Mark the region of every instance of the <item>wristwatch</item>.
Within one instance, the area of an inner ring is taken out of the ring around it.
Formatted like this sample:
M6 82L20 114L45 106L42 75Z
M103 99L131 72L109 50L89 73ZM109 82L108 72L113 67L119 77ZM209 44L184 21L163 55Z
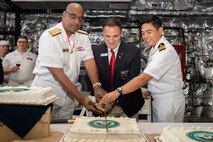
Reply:
M99 82L97 82L93 84L93 88L97 86L101 87L103 85Z
M119 96L122 95L122 89L123 88L119 87L115 90L119 93Z

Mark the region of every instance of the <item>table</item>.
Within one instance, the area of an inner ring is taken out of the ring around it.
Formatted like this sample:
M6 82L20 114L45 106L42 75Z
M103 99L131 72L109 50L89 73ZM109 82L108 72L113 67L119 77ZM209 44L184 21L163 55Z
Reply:
M162 131L164 127L213 127L213 123L140 123L142 122L138 123L140 129L145 135L149 141L150 142L155 142L154 139L155 136L159 136ZM33 140L15 140L12 142L51 142L59 142L64 133L69 129L72 124L68 123L55 123L50 125L51 132L51 136L50 137Z
M138 123L140 129L144 134L161 133L163 128L166 127L211 127L209 126L213 127L213 123ZM71 125L72 124L68 124L65 123L61 124L51 124L51 131L59 131L63 133L64 133L68 130Z

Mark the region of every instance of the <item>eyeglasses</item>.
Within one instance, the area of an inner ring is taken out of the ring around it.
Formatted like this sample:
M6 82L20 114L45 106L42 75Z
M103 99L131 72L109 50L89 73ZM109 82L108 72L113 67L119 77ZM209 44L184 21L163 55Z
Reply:
M19 43L27 43L27 41L16 41Z
M73 13L71 13L67 11L64 11L69 14L69 16L72 20L76 20L77 19L81 22L85 21L84 20L83 17L80 17Z

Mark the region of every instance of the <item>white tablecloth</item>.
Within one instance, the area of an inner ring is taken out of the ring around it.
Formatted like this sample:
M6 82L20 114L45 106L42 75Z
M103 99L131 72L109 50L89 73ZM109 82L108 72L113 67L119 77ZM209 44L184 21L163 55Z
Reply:
M140 130L145 134L147 139L148 139L148 142L155 142L154 138L157 136L159 136L162 131L163 128L166 127L213 127L213 123L140 123L142 122L138 123ZM52 124L50 125L51 129L51 136L44 138L35 139L31 140L15 140L11 142L59 142L65 132L69 129L72 124L62 123L58 124Z
M144 134L161 133L163 128L166 127L213 127L213 123L138 123L140 129ZM69 129L72 124L67 124L63 123L65 124L51 124L51 131L58 131L64 133Z

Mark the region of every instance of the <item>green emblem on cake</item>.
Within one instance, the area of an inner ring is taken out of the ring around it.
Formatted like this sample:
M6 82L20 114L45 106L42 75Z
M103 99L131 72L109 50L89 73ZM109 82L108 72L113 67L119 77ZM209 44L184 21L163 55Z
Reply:
M191 131L193 132L188 132L186 135L190 138L196 141L203 142L213 142L213 133L212 132L204 131Z
M98 120L93 120L89 122L88 123L89 126L96 128L101 128L105 129L107 125L107 128L113 128L118 126L121 124L119 122L112 120L107 120L107 122L104 120L99 119L101 120L96 119Z
M0 93L11 92L21 92L30 90L31 89L23 88L10 88L6 89L0 89Z

